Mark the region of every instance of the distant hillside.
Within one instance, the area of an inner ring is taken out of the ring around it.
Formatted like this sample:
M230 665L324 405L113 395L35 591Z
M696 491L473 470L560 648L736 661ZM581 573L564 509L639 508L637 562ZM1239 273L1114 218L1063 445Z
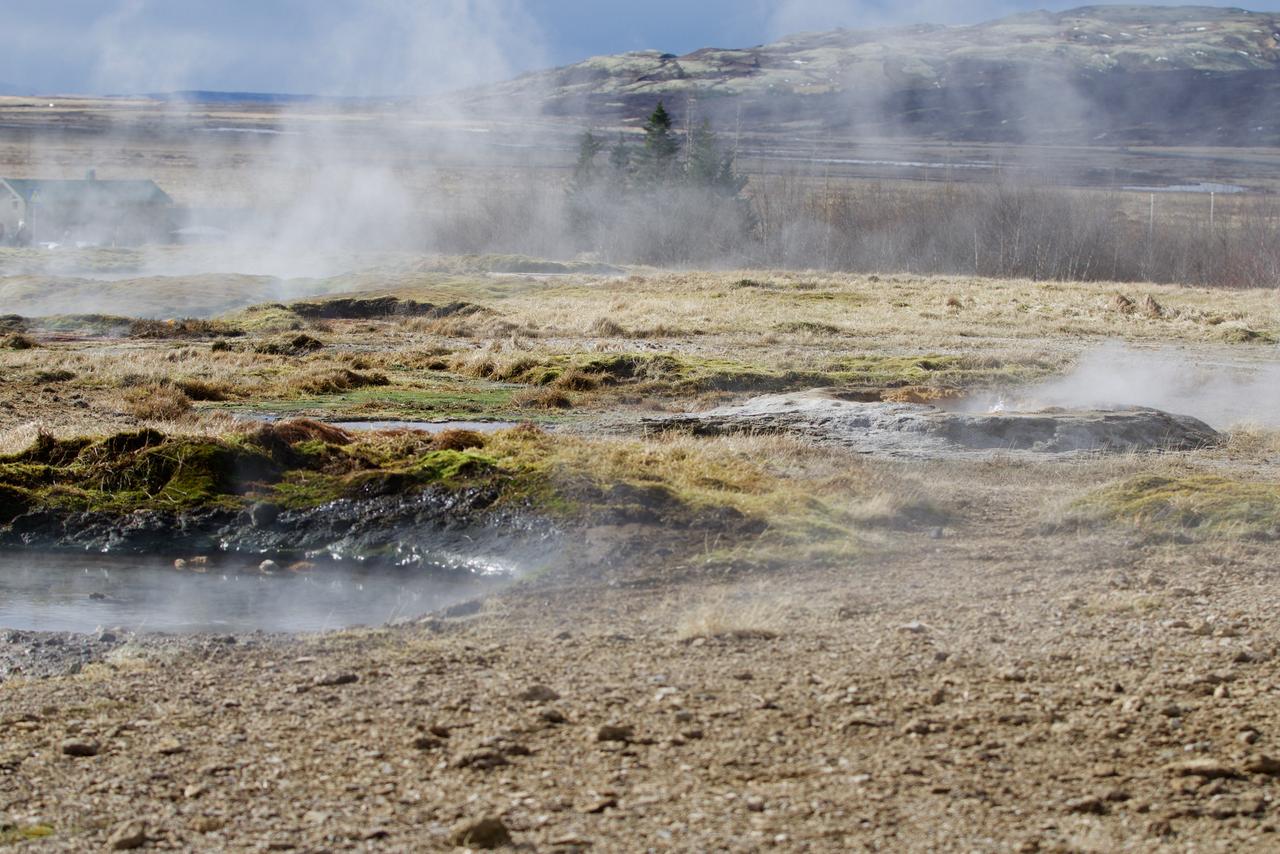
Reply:
M464 94L468 108L507 112L512 106L595 124L637 121L661 98L679 115L689 108L723 126L878 135L911 135L953 140L1033 142L1276 144L1280 141L1280 28L1275 14L1211 7L1093 6L1060 13L1028 13L974 26L920 26L869 31L847 30L799 34L768 45L743 49L706 48L681 57L652 51L603 56Z

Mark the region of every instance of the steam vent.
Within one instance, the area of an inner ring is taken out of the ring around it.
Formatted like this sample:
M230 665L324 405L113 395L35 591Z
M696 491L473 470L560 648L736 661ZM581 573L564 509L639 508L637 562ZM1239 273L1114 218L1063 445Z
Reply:
M841 445L861 453L935 457L999 451L1059 454L1086 452L1185 451L1208 447L1220 441L1220 433L1198 419L1147 408L1121 408L1102 410L1045 409L1034 411L974 412L953 411L925 404L866 402L844 399L834 389L757 397L741 405L718 408L703 413L648 420L645 425L652 429L687 429L699 436L741 432L794 434L814 441Z

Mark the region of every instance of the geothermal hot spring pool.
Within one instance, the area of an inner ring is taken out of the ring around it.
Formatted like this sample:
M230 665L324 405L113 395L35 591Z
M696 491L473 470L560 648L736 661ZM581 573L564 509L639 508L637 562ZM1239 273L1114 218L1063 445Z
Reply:
M26 631L91 632L102 630L184 633L309 632L385 624L403 618L412 618L462 602L493 589L507 576L497 573L487 576L440 572L433 568L367 568L344 564L325 564L302 574L282 570L266 576L250 563L211 565L204 572L178 571L170 560L92 555L66 555L0 554L0 628Z

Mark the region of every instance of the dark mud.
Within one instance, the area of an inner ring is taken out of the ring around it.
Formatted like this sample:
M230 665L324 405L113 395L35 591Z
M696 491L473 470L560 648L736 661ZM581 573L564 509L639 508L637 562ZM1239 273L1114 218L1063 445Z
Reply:
M359 499L341 499L313 508L288 511L263 502L242 510L203 508L178 511L143 509L124 514L98 511L68 513L42 508L21 515L0 530L0 548L178 556L225 553L297 558L321 556L403 566L427 561L467 573L494 563L535 564L552 556L558 550L559 532L553 524L530 512L492 508L499 494L492 488L454 490L431 488L409 495L380 495Z
M363 299L343 298L314 302L295 303L286 307L296 314L307 319L350 320L407 317L438 319L456 316L467 316L485 311L482 307L467 302L457 301L441 305L387 296Z

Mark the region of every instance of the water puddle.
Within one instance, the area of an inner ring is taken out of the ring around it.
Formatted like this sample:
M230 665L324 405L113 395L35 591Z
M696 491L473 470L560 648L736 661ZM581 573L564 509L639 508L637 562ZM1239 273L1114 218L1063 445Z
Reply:
M497 589L503 579L446 576L427 568L397 570L328 564L304 574L281 571L267 576L248 566L208 566L205 572L177 571L170 562L157 559L87 556L0 554L0 628L28 631L93 632L100 629L170 633L313 632L382 624L439 610Z

